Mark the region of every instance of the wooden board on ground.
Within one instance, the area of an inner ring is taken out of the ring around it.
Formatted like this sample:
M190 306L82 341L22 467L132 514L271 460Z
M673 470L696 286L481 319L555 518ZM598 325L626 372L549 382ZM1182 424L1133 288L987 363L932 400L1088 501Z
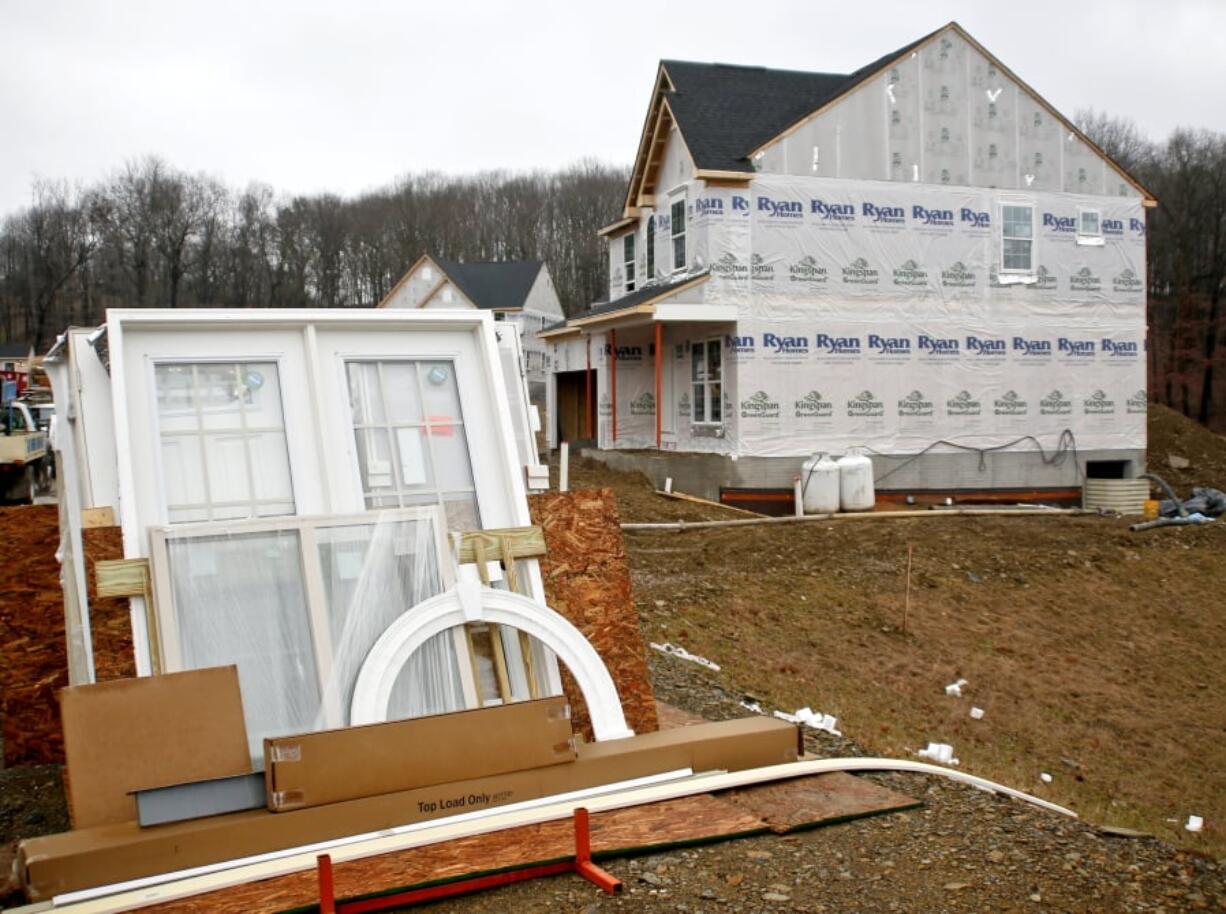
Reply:
M630 578L614 495L611 489L545 493L528 498L533 522L544 529L547 552L540 562L548 604L574 624L598 651L615 683L629 727L640 734L658 729L655 706L646 665L646 649L631 591ZM568 674L563 676L566 693L575 712L575 730L592 739L590 724L581 695Z
M336 895L340 898L453 879L497 869L524 866L574 855L573 823L567 820L537 824L335 865L334 872ZM768 830L761 820L724 801L704 794L649 805L594 814L590 823L593 855L597 858L671 846L701 843L746 834L760 834ZM313 870L146 908L152 914L268 914L308 906L318 902L317 875Z
M841 771L817 776L738 789L719 794L719 798L735 805L764 822L772 831L781 834L796 830L836 824L854 819L917 808L923 803L862 778Z

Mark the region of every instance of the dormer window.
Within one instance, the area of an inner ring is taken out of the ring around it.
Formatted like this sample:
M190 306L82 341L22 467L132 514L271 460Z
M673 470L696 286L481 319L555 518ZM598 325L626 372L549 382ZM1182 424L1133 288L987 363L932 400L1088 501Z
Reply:
M655 279L655 226L656 220L654 215L648 217L646 229L646 271L645 282L650 283Z
M628 293L634 291L636 286L635 279L635 239L636 235L633 231L623 237L623 257L625 281L623 290Z

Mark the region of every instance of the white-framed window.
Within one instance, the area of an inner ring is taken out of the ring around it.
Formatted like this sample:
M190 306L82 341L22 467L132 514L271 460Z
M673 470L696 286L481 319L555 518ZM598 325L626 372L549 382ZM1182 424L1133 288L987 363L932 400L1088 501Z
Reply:
M479 514L473 472L453 362L448 361L408 360L354 360L345 362L354 439L364 502L367 508L394 508L438 504L445 509L449 530L470 530L479 528Z
M1034 208L1031 204L1013 203L1003 203L1001 207L1002 244L1001 251L1001 260L1002 272L1031 272L1034 268Z
M686 199L684 190L670 197L670 224L672 251L672 272L679 272L685 270L687 266L686 233Z
M626 234L623 239L624 291L628 293L634 291L636 287L635 275L636 263L636 256L635 243L636 233L632 231Z
M166 516L170 523L229 520L294 514L295 508L278 365L270 361L243 361L235 362L160 362L153 367Z
M692 424L717 425L722 424L722 339L715 338L691 344L691 378L693 398Z
M654 214L647 217L646 234L646 270L645 283L652 283L655 278L655 267L656 219Z
M1081 245L1102 245L1104 242L1101 225L1101 211L1093 208L1079 208L1078 212L1077 235L1077 242Z

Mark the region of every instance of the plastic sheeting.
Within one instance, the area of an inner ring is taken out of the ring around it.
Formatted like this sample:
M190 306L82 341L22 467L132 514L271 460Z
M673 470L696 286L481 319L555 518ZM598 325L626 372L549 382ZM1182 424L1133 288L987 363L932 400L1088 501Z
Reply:
M1030 435L1018 448L1055 447L1064 430L1072 431L1078 449L1143 449L1146 436L1145 215L1137 199L765 175L757 175L749 189L690 187L691 235L711 279L699 288L703 302L738 305L739 320L723 326L667 325L664 418L665 448L722 451L747 456L795 456L867 445L881 453L915 453L942 439L973 447L993 447ZM612 444L610 386L600 372L601 446L654 447L654 351L648 328L617 331L618 436ZM691 344L714 334L724 340L722 426L702 428L695 417ZM1033 269L1025 273L1001 273L1001 205L1033 206ZM1096 243L1079 243L1076 223L1082 208L1098 210L1103 233Z

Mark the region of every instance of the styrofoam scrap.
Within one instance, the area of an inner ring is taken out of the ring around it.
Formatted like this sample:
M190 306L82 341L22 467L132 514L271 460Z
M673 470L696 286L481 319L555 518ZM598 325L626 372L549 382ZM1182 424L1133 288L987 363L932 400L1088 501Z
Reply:
M981 720L984 716L984 709L977 707L972 707L970 710L969 715L972 719Z
M1046 772L1041 772L1039 777L1042 782L1048 784L1052 783L1053 779L1052 775Z
M681 647L668 642L661 644L652 642L650 646L654 649L663 653L704 666L718 672L722 667L704 657L693 654Z
M792 723L800 724L815 729L825 731L837 736L842 736L841 732L836 729L838 719L833 716L816 712L807 706L798 710L793 714L781 711L775 711L774 716Z
M948 695L958 697L962 697L962 688L968 684L967 680L963 679L958 679L957 681L945 686L945 693Z
M1188 820L1184 827L1189 833L1199 833L1203 828L1203 819L1201 816L1189 815Z
M740 706L756 714L763 714L764 712L761 706L758 702L749 702L742 700L740 702Z
M917 754L921 757L928 758L938 763L954 766L960 765L959 759L955 758L953 754L953 747L949 744L932 743L930 742L926 748L918 751Z

